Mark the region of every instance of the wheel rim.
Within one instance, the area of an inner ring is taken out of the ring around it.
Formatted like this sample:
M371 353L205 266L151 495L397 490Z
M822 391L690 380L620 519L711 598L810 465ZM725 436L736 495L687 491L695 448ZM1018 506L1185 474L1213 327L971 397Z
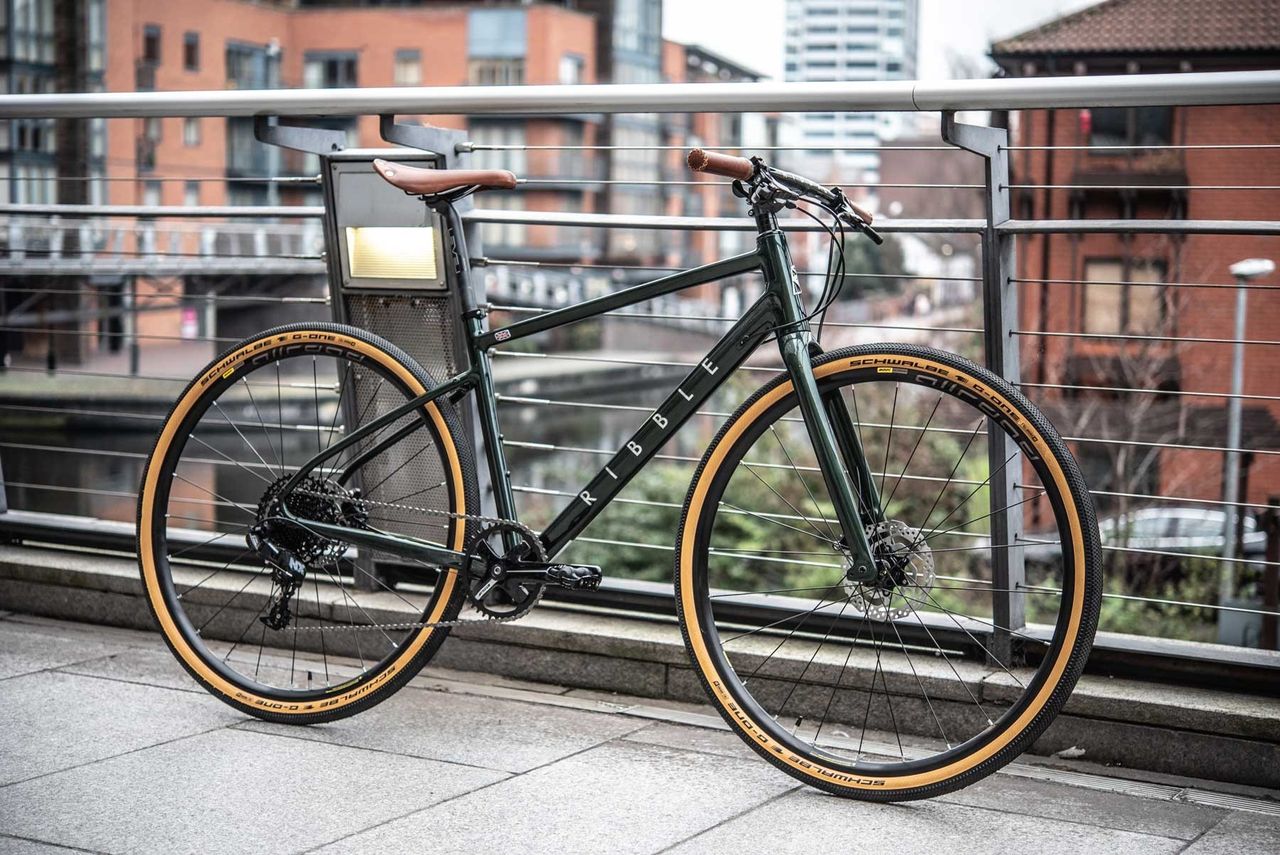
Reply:
M293 620L280 632L259 621L279 599L279 585L242 540L249 526L260 519L258 502L304 461L348 432L347 424L364 424L422 391L406 382L404 367L382 363L388 356L353 340L360 350L329 348L246 365L246 370L218 378L186 411L172 441L151 460L163 470L155 484L150 543L160 604L171 619L181 659L186 650L237 690L298 706L287 711L309 710L307 703L340 694L353 699L404 666L406 651L421 649L424 629L350 630L349 626L388 622L388 615L359 602L357 579L393 601L397 612L406 607L437 616L457 588L443 573L434 585L409 594L394 590L370 571L393 557L373 551L326 553L309 565L307 577L293 597ZM398 429L419 421L427 424L392 448L367 459L353 477L368 499L388 501L397 507L365 506L370 526L450 545L460 541L461 522L446 515L425 515L416 509L457 509L461 486L447 468L442 436L425 409L405 415L328 463L337 470ZM215 545L240 540L233 557L198 563L190 560ZM264 655L270 648L284 648L289 663ZM326 471L328 484L336 481L336 473Z
M703 506L710 508L691 531L686 520L684 567L692 582L681 605L698 609L696 628L724 694L721 703L744 730L759 728L782 749L856 778L921 777L979 753L1045 696L1043 689L1062 657L1064 640L1079 627L1076 591L1082 554L1073 546L1067 559L1029 565L1024 599L1031 601L1029 619L1047 625L1031 634L1042 667L1026 673L999 663L992 668L1017 691L1018 701L1007 706L983 699L981 687L960 700L930 689L941 675L964 687L972 667L946 653L948 634L973 646L992 625L992 613L972 614L973 598L991 592L990 575L975 574L974 554L985 551L953 543L972 528L955 526L956 511L967 522L981 522L964 510L985 499L982 476L950 475L950 465L935 475L916 468L939 443L926 437L973 439L963 456L985 459L987 415L979 413L962 427L947 411L955 400L903 373L887 375L873 366L855 373L830 364L822 388L857 380L858 413L849 392L845 394L891 518L933 541L934 582L878 604L839 582L844 574L829 526L835 523L808 444L789 442L788 430L803 438L804 428L789 396L772 404L738 435L712 475L701 472L694 487L710 479ZM1048 482L1056 488L1032 502L1037 540L1062 539L1044 536L1045 531L1071 529L1058 487L1040 461L1019 473L1018 484L1037 495ZM769 531L768 548L749 555L719 547L753 527ZM957 703L973 707L970 726L956 725ZM848 615L858 601L891 614ZM905 520L913 501L927 522ZM891 674L882 660L890 651L897 657ZM863 393L873 385L884 391L879 397ZM889 620L894 606L906 614ZM866 435L879 430L884 442ZM964 489L950 500L948 489ZM913 415L904 430L902 414ZM956 572L961 555L968 566ZM943 655L927 656L929 646Z

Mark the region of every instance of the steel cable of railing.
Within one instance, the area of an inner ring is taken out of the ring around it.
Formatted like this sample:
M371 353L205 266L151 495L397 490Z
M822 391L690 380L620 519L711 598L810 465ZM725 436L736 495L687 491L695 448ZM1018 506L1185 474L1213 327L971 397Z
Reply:
M470 223L502 225L507 223L518 224L525 223L565 229L583 228L656 229L666 228L683 230L706 229L721 231L749 231L752 225L749 221L723 217L654 217L619 215L583 215L543 214L533 211L512 211L486 210L482 209L469 212L466 218ZM37 206L26 210L14 211L10 224L19 223L38 210L44 210L56 216L68 216L68 221L77 216L93 217L116 216L136 218L133 222L172 218L180 227L199 226L195 221L202 216L227 220L232 224L241 225L234 221L244 218L259 218L279 216L293 218L317 216L317 209L293 208L284 214L280 206L255 209L242 209L232 212L229 205L220 210L217 206L186 208L152 208L140 216L137 212L120 214L121 210L128 211L128 207L114 206L92 209L94 213L84 213L88 208L68 208L64 206L46 206L42 209ZM1280 400L1280 395L1258 394L1235 394L1205 390L1127 388L1121 385L1109 385L1104 381L1095 384L1081 383L1076 384L1021 382L1021 387L1028 391L1035 389L1040 390L1048 397L1061 398L1064 405L1070 406L1069 394L1078 392L1095 398L1100 395L1124 400L1127 396L1148 395L1166 396L1170 405L1202 401L1213 402L1244 400L1264 405ZM1252 337L1240 335L1230 338L1211 337L1219 331L1210 327L1204 330L1210 335L1202 336L1181 337L1174 335L1152 335L1116 333L1092 333L1083 328L1078 333L1064 328L1039 330L1031 329L1007 329L1002 331L1012 335L1019 335L1024 342L1045 341L1054 338L1066 340L1075 338L1097 342L1097 347L1102 347L1109 341L1114 348L1124 347L1126 342L1164 344L1174 347L1182 345L1212 345L1255 346L1259 348L1268 348L1280 343L1263 334ZM1269 464L1280 451L1272 448L1251 449L1231 446L1245 443L1223 443L1219 445L1212 443L1217 438L1201 430L1190 435L1181 433L1164 441L1149 441L1140 433L1131 439L1111 436L1066 436L1067 440L1073 444L1091 444L1118 449L1130 448L1151 449L1166 448L1172 450L1194 452L1200 454L1254 454ZM1118 87L1128 87L1120 98L1136 99L1135 91L1140 89L1146 92L1154 91L1148 87L1158 86L1183 87L1178 90L1187 93L1198 104L1200 98L1211 100L1223 98L1216 89L1198 89L1193 91L1190 86L1199 75L1186 75L1177 80L1170 79L1167 83L1145 79L1140 81L1115 79L1114 83L1099 84L1099 78L1083 81L1048 81L1046 85L1068 87L1055 90L1044 98L1036 98L1036 107L1042 107L1055 104L1054 99L1076 98L1084 99L1088 88L1088 94L1096 98L1098 104L1106 104L1111 85ZM1231 192L1234 199L1237 191L1268 191L1280 188L1274 185L1263 183L1265 179L1255 184L1245 182L1233 183L1225 181L1194 186L1190 184L1178 183L1176 179L1167 184L1155 185L1137 185L1125 180L1124 174L1114 176L1114 183L1094 185L1059 183L1048 180L1043 184L1010 182L1007 176L994 180L992 189L996 191L1007 189L1054 191L1059 188L1085 191L1097 189L1109 190L1133 187L1143 190L1183 190L1193 193L1197 190ZM259 296L248 294L209 294L171 295L145 293L134 295L134 305L139 307L176 308L202 305L236 307L240 304L249 309L255 302L265 305L295 303L323 304L325 298L284 296L278 293ZM1137 221L1127 224L1117 221L1107 221L1094 223L1067 223L1062 233L1081 234L1091 231L1115 230L1119 232L1136 232L1160 226L1161 230L1181 230L1186 233L1201 231L1212 233L1236 230L1241 233L1270 234L1276 232L1277 224L1264 222L1200 221L1186 221L1165 226L1155 221ZM898 318L860 315L844 322L834 321L831 326L857 329L912 332L924 336L965 335L996 335L993 331L967 325L958 314L953 316L935 315L928 326L920 326L902 322ZM1065 151L1078 150L1105 155L1109 153L1118 158L1126 153L1167 152L1202 152L1212 155L1239 153L1249 149L1266 150L1280 148L1280 145L1266 143L1192 145L1066 146L1033 146L1005 145L1001 147L1006 151L1060 150ZM1132 601L1149 603L1152 607L1174 609L1215 609L1219 611L1253 615L1273 616L1277 614L1269 604L1263 608L1256 608L1249 602L1224 601L1220 604L1199 603L1194 601L1199 596L1183 597L1183 590L1153 590L1151 596L1143 596L1115 591L1108 591L1105 595L1109 601ZM718 306L708 306L704 309L693 305L683 306L678 303L667 303L648 313L637 310L612 313L605 317L615 317L648 321L667 321L701 325L698 330L709 334L735 319ZM646 186L672 185L678 187L717 186L717 191L721 182L693 181L639 181L626 179L601 173L600 181L582 177L579 173L558 176L544 174L557 171L572 172L572 170L558 170L554 169L537 170L541 173L526 180L527 189L553 189L558 185L565 188L564 192L582 192L578 188L588 189L594 185L606 186L610 183ZM530 268L551 271L549 279L563 275L560 271L569 271L569 275L575 275L584 271L608 270L613 271L670 271L678 268L636 264L614 265L596 263L596 258L586 255L592 262L584 264L558 261L523 261L519 259L476 259L476 268L510 266L513 280L519 268ZM112 420L119 424L135 421L148 430L154 427L154 422L159 420L159 416L136 412L139 408L135 407L123 413L112 412L85 402L62 408L33 406L17 403L1 405L17 412L28 412L39 415L53 414L56 419L58 412L71 419L93 419ZM1245 501L1233 502L1177 496L1153 496L1141 491L1125 492L1121 489L1113 490L1094 490L1094 495L1114 505L1117 500L1128 500L1131 505L1173 506L1182 504L1207 507L1229 507L1252 510L1266 510L1266 506ZM694 364L682 361L682 355L670 350L658 361L646 361L626 359L624 354L614 357L577 353L561 354L557 353L527 354L500 352L496 354L509 358L536 358L569 359L585 365L592 361L620 365L655 366L662 368L690 370ZM628 404L616 405L593 400L573 401L539 397L536 387L513 385L508 388L533 392L523 396L502 396L503 404L540 408L545 407L579 407L604 410L611 409L639 414L647 414L653 408L642 406L629 406L637 401L633 398ZM901 93L893 94L894 98L903 97L903 104L910 103L911 108L918 108L922 105L941 103L940 99L976 97L985 92L984 98L1003 91L999 86L986 86L987 82L977 86L961 82L958 89L938 89L927 86L911 85L908 99ZM200 329L209 331L209 335L191 336L168 336L151 332L164 333L153 326L144 334L135 327L129 330L128 334L120 332L101 332L102 340L149 343L180 342L193 344L193 351L234 340L218 337L213 329L201 325ZM991 226L983 220L902 220L897 222L889 221L886 231L902 233L944 233L977 235ZM98 449L86 448L62 449L55 445L33 442L6 443L0 442L0 446L24 454L51 455L63 450L83 458L99 453L126 461L137 460L141 455L136 452L126 452L115 449ZM524 302L524 297L505 297L500 300L493 300L489 307L492 311L520 315L541 314L564 301L560 295L539 291L536 298L530 297L531 305L511 305ZM1252 561L1247 558L1228 558L1224 556L1191 556L1181 552L1172 552L1158 548L1146 549L1112 545L1105 548L1111 553L1153 556L1172 559L1205 558L1230 566L1246 567L1253 566L1274 567L1274 563ZM522 448L532 454L544 451L554 454L568 454L582 456L599 457L615 453L611 450L597 449L564 443L511 440L504 438L503 444L513 450ZM65 375L69 377L77 376L101 381L106 389L114 378L124 379L125 375L102 371L95 371L90 368L83 370L72 368L57 370L42 369L35 365L21 364L13 366L13 372L24 372L19 377L44 375L54 377ZM974 283L982 282L985 277L935 277L904 272L900 274L882 273L866 273L858 274L870 282L880 281L910 283L906 288L914 288L916 283L940 282L952 280ZM610 149L610 146L517 146L483 145L475 143L459 147L461 151L537 151L542 150L551 151L579 152ZM1057 221L1012 221L995 227L995 234L1010 239L1017 235L1035 234L1059 228L1063 223ZM108 265L116 258L132 258L142 263L150 259L181 259L195 257L204 259L211 255L177 252L171 253L141 249L136 251L115 253L110 255L98 254ZM934 183L923 180L918 183L891 182L877 186L886 191L898 189L936 190L973 190L982 189L984 185L959 183L954 184ZM1120 287L1136 286L1142 288L1167 288L1171 290L1182 288L1238 288L1236 284L1199 282L1147 283L1129 283L1116 281L1109 284ZM669 550L671 546L642 542L646 537L639 537L634 540L584 537L580 541L606 546L631 547L650 550ZM1092 281L1061 280L1006 277L1001 281L1013 281L1019 284L1042 284L1049 288L1072 284L1089 285L1101 285L1109 283ZM497 112L494 99L500 96L514 99L514 93L505 93L498 88L478 94L486 106L478 107L478 112ZM324 97L326 112L337 103L340 113L344 103L347 109L355 109L350 101L351 93L338 93L349 100L340 103L332 100L336 96L301 93L312 100ZM778 372L780 367L770 364L752 364L742 369L758 375L750 379L758 380ZM27 483L32 479L10 484L16 489L45 489L89 493L96 492L82 488L61 488L55 485L40 486ZM813 150L811 146L780 146L740 146L735 148L744 151L755 150L762 151ZM521 493L537 493L570 499L570 494L560 491L519 485L515 488ZM157 176L156 180L175 183L184 180L208 182L229 180L220 176L187 179L171 174ZM650 504L668 510L676 508L677 502L662 502L624 497L620 500L627 504L638 505ZM615 150L628 150L680 151L686 147L681 145L639 146L616 147ZM960 151L956 147L948 145L903 146L902 149L925 152ZM228 93L236 97L225 102L236 109L247 107L243 99L263 97L261 93ZM1265 294L1270 291L1280 290L1280 285L1269 285L1265 283L1250 283L1243 288L1253 293ZM157 374L144 375L138 374L136 379L169 383L185 382L182 378L164 376ZM161 104L174 104L169 93L156 93L161 100L147 100L143 107L148 110L155 109ZM27 288L18 280L17 287L5 290L14 297L23 297L38 293L39 289ZM294 183L299 184L316 182L316 178L309 176L277 177L280 184ZM695 462L693 457L676 454L660 454L659 459L686 464ZM45 224L37 226L51 231L65 227L71 229L85 227L72 222L55 224ZM133 498L133 494L105 489L98 493L104 496ZM12 299L9 306L13 318L24 317L29 306L21 307L15 311ZM723 419L728 413L711 412L712 408L707 406L700 415ZM111 100L112 109L130 109L125 101ZM300 261L321 261L320 256L288 256ZM55 335L80 334L77 330L50 330ZM629 91L619 93L625 96L622 100L638 98L640 93ZM1273 75L1269 85L1272 92L1277 91L1273 84L1280 83L1280 76ZM819 276L824 274L814 271L801 271L800 276ZM1207 349L1192 351L1197 354L1217 354L1219 351ZM0 327L0 332L11 331L17 322L11 320L7 327ZM1087 425L1082 425L1074 433L1087 433L1092 429ZM605 112L614 112L618 102L605 106ZM240 256L235 256L251 261L263 257L256 255ZM603 97L603 92L598 95L582 89L580 93L595 97ZM120 291L113 291L108 294L112 299L120 297ZM675 255L662 256L655 254L653 258L668 260ZM518 93L527 99L531 90L526 89ZM34 353L26 353L22 359L35 359ZM691 89L680 98L689 98L694 96ZM431 89L421 93L425 98L433 95ZM1255 193L1249 200L1265 198L1259 193ZM69 272L69 268L62 266L57 270L61 273ZM845 186L867 186L866 181ZM173 248L188 247L174 241ZM873 424L867 426L871 430L883 430ZM400 93L392 93L384 97L401 97ZM0 112L4 109L5 100L0 99ZM509 293L505 288L495 293L505 295ZM63 176L67 180L77 180L77 176ZM1256 485L1249 495L1258 495ZM1033 81L1032 86L1041 86L1041 81ZM914 426L898 427L903 430L911 430ZM226 93L212 93L220 99ZM642 101L628 101L634 107ZM277 258L286 258L285 254L273 254ZM92 299L91 292L79 292ZM82 176L86 180L93 180L95 176ZM1014 489L1027 489L1022 485L1015 485ZM220 256L216 255L211 257L233 258L231 255ZM858 150L864 147L845 147L851 150ZM620 282L627 277L619 276L614 277ZM220 324L216 331L227 331ZM109 180L116 180L120 176L108 176ZM0 261L0 272L4 271L4 263ZM92 268L95 273L101 270L101 266ZM879 95L888 97L888 89ZM1261 96L1255 91L1254 101ZM76 259L67 259L67 263L74 263ZM0 205L0 214L7 210ZM10 281L16 281L12 271ZM29 328L21 328L20 332L26 332ZM511 104L513 109L516 102L512 99ZM177 105L177 109L186 109L181 105ZM947 101L953 106L958 102ZM56 240L56 236L50 236L50 240ZM31 404L43 403L32 400ZM511 374L524 373L517 370ZM639 403L644 403L646 399L640 399ZM505 285L506 279L499 279ZM1255 386L1265 392L1265 388ZM789 228L796 225L788 223ZM382 94L375 93L381 99ZM1151 99L1144 97L1144 102ZM293 97L290 93L290 104ZM1011 376L1011 380L1019 379ZM736 147L724 146L729 149ZM933 430L927 427L923 430Z

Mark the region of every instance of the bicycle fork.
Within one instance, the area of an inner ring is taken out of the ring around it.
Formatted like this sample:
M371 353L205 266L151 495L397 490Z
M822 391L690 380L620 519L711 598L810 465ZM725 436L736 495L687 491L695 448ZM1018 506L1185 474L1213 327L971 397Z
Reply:
M784 234L775 229L762 233L758 241L767 287L778 301L782 324L778 339L780 353L792 383L806 429L815 452L817 462L843 534L841 545L846 549L850 563L846 576L850 582L872 581L878 572L867 532L867 528L883 521L879 493L857 432L838 390L823 394L818 387L811 360L818 348L812 337L802 303L798 278L790 259Z

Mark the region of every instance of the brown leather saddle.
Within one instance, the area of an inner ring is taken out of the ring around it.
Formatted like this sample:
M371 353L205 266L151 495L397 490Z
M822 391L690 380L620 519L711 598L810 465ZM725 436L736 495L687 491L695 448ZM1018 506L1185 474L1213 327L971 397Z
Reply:
M373 159L373 166L377 173L390 184L412 195L435 195L451 191L471 188L482 189L514 189L519 181L513 172L506 170L458 170L430 169L403 165L379 159Z

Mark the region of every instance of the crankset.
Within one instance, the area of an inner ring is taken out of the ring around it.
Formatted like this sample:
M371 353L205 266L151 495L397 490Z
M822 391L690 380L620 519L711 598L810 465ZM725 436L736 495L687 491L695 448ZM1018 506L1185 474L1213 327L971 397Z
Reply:
M599 587L602 577L601 569L595 566L549 563L542 543L528 528L512 522L496 522L481 530L468 551L468 569L472 582L470 597L473 607L491 618L510 618L524 614L536 604L547 585L588 591ZM508 548L508 541L516 541Z

